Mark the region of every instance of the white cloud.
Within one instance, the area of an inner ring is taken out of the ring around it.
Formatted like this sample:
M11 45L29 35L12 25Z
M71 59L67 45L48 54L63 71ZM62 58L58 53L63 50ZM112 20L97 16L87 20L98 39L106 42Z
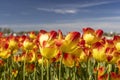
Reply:
M44 11L57 13L62 14L73 14L77 13L78 10L76 9L60 9L48 8L37 8L37 10Z

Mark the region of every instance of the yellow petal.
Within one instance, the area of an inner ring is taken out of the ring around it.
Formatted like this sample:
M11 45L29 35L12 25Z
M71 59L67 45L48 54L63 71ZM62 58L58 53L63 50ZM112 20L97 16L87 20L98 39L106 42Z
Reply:
M87 35L86 33L83 37L84 40L89 44L93 43L95 39L95 36L93 34L89 33Z
M41 55L44 57L48 58L52 58L56 56L59 52L59 50L55 47L42 47L44 48L40 48Z
M63 57L62 63L68 67L72 67L71 68L74 66L74 62L75 62L72 55L67 53L65 53Z
M118 50L120 50L120 42L117 42L115 46L117 49Z

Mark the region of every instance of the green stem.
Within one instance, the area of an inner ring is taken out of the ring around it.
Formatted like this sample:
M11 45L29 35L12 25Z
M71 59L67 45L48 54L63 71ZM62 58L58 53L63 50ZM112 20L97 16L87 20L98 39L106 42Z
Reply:
M42 61L41 72L41 80L43 80L43 75L44 77L43 72L43 68L44 70L43 63L44 58L42 56Z
M108 74L108 80L112 80L110 78L110 71Z
M89 58L87 61L86 67L87 65L86 69L87 67L86 79L87 80L89 79Z
M76 66L74 64L74 69L73 80L76 80Z
M97 70L95 76L95 80L98 80L98 70L100 67L100 62L96 62L98 63L97 66Z
M35 63L34 74L34 80L36 80L36 61Z
M23 80L25 80L26 72L25 68L26 64L26 58L28 51L26 51L24 58L23 70Z
M59 71L59 80L61 80L61 72L62 60L62 55L60 59Z
M25 80L25 68L26 60L24 60L23 69L23 80Z
M8 77L9 71L9 57L7 60L6 68L6 72L4 78L4 80L8 79L5 77Z
M12 65L10 65L10 74L9 74L10 76L10 80L12 79L12 74L11 76L12 72ZM11 59L11 61L12 61L12 60Z
M47 62L47 80L49 80L49 59Z
M112 70L112 64L108 64L108 80L112 80L110 78L110 74Z
M12 78L12 74L11 76L12 72L12 56L11 56L7 59L9 60L8 63L9 71L8 69L9 73L8 76L9 74L9 79L11 80Z

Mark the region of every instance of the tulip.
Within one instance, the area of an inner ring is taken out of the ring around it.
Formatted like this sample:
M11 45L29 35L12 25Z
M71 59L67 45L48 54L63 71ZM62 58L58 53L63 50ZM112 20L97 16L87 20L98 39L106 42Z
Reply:
M106 61L106 58L105 49L104 45L99 42L98 42L94 44L92 50L92 52L93 58L97 60L98 61Z
M39 36L40 50L42 56L49 59L55 57L59 52L59 51L56 45L55 44L55 39L57 35L57 32L56 31L52 31L48 33L41 33Z
M78 32L70 32L65 38L65 39L62 44L61 47L62 52L65 53L75 54L79 54L81 51L80 46L79 48L78 43L80 39L80 33Z
M15 78L17 76L18 72L18 70L12 70L12 74Z
M74 63L75 63L73 55L66 53L64 53L62 63L68 67L72 67L70 68L74 67Z
M26 62L27 62L31 63L36 61L36 54L33 50L29 52L28 52L26 56Z
M22 60L20 55L15 55L14 57L13 55L13 60L14 62L18 62L22 61Z
M96 32L94 29L87 27L89 28L83 28L83 38L87 44L92 44L96 42L101 39L103 32L101 29L96 30Z
M15 40L14 39L10 39L8 43L8 48L11 50L11 54L13 54L17 52L18 50L18 42Z
M27 74L28 73L32 73L34 71L35 67L35 65L33 64L26 64L25 66Z
M28 33L30 34L28 34L30 38L31 39L35 39L37 37L34 31L30 32Z
M115 46L118 51L120 51L120 36L114 36L113 41Z
M11 54L10 51L11 50L2 50L4 51L0 51L0 57L4 59L5 59L9 58Z
M17 41L13 40L11 40L7 43L9 43L9 47L10 49L14 49L18 47L17 45Z
M120 56L120 52L116 51L115 48L108 48L110 47L106 48L105 54L106 54L107 61L110 63L116 63Z
M91 55L89 49L90 51L90 49L86 47L87 48L84 48L80 55L79 60L81 62L85 62L89 59Z
M64 37L62 32L60 31L62 30L58 30L58 35L56 39L55 40L55 44L57 47L61 47L61 46L64 41Z
M26 39L23 43L23 49L26 50L32 50L34 45L32 41L29 41L29 39Z
M39 33L39 39L40 47L47 47L51 46L55 44L55 39L57 35L57 32L55 31L51 31L48 33L49 32L41 33L43 32Z
M58 56L56 55L60 52L59 51L57 47L43 47L45 48L40 48L41 55L46 58L51 59L49 58L54 58L56 56Z

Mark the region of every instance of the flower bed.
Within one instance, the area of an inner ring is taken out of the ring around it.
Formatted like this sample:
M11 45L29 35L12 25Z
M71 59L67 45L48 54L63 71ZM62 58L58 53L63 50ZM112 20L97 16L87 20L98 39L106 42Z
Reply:
M119 80L120 78L120 36L116 35L113 38L109 39L103 36L103 30L100 29L96 30L93 29L88 27L89 28L83 28L83 32L81 33L76 31L70 32L66 35L64 36L61 31L61 30L56 31L52 30L53 31L48 32L44 30L40 30L38 34L36 34L33 32L28 33L28 35L16 36L11 35L7 36L4 36L1 32L0 35L0 79L3 80Z

